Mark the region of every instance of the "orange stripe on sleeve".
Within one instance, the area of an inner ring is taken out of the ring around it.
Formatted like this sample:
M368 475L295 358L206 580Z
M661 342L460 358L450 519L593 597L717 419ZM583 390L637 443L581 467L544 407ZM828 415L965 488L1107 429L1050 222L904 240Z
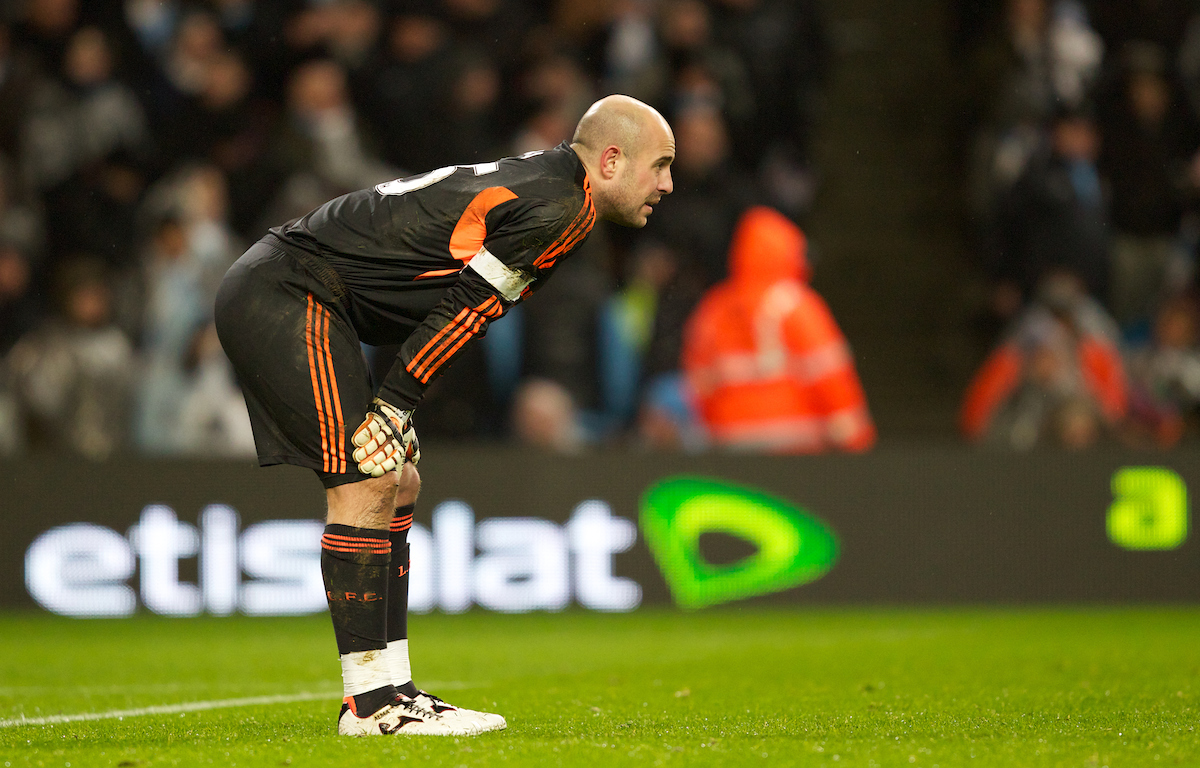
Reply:
M450 325L443 329L438 336L423 348L424 353L435 340L443 336L447 337L418 365L416 356L406 368L413 376L424 382L428 381L428 376L422 377L428 367L441 357L443 352L449 345L453 344L472 323L477 322L480 312L490 317L497 317L503 313L503 308L496 296L491 296L473 309L463 309L455 319L453 330L447 335L450 330ZM433 368L440 367L436 363ZM453 348L459 348L461 343ZM473 332L468 333L468 338Z
M558 253L566 242L582 224L586 221L588 210L591 206L590 197L588 197L580 211L568 227L564 230L563 234L552 243L550 247L534 260L534 266L542 268L545 261Z
M589 208L588 218L584 224L569 241L564 244L560 252L555 254L541 266L545 269L553 266L559 256L568 253L578 246L589 233L593 227L595 220L595 212L594 208Z
M488 318L495 318L503 314L503 306L495 296L491 296L473 309L463 321L460 326L430 357L417 371L410 371L421 383L428 383L432 376L444 363L448 359L483 327ZM447 348L451 343L454 347Z
M595 210L589 194L585 200L584 205L576 219L572 224L556 242L534 261L536 267L543 269L553 266L559 256L570 251L589 233L594 224L595 216Z
M435 361L445 349L457 339L479 315L474 310L465 310L466 315L460 315L462 319L456 323L452 332L448 334L441 334L444 338L437 348L433 350L419 366L409 371L419 380L427 367Z
M413 278L414 281L423 279L443 276L458 273L462 271L462 267L456 267L447 269L433 270L422 273Z
M475 314L476 319L470 330L463 334L456 343L442 354L438 355L435 361L429 369L419 379L423 384L428 383L432 377L442 366L445 362L452 358L454 354L482 328L486 322L486 318Z
M422 359L434 345L438 343L443 336L451 332L458 323L461 322L470 311L470 310L464 307L452 321L445 326L429 340L426 344L412 359L406 367L411 374L414 368L419 365Z

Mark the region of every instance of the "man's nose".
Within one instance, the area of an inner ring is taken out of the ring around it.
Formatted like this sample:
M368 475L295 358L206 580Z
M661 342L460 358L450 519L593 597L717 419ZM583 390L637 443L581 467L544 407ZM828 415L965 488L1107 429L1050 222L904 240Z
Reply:
M658 189L663 195L670 194L673 190L673 182L670 169L668 167L660 178Z

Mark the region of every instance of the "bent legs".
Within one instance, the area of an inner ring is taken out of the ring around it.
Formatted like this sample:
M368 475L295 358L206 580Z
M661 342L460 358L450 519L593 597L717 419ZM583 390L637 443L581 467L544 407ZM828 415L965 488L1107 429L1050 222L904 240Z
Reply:
M407 641L408 554L407 533L412 521L412 506L420 490L420 476L412 465L404 464L399 472L327 489L327 524L322 541L322 572L343 671L345 700L358 713L371 713L395 696L393 683L400 684L405 693L415 696L408 656Z

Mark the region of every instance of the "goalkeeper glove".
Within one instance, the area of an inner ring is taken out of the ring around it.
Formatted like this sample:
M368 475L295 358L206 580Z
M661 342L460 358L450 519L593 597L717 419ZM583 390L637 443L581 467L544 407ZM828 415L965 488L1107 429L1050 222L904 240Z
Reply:
M358 464L359 471L373 477L379 477L397 468L406 461L416 465L420 457L419 443L411 419L413 410L399 410L376 397L363 422L353 434L352 441L357 447L352 456Z

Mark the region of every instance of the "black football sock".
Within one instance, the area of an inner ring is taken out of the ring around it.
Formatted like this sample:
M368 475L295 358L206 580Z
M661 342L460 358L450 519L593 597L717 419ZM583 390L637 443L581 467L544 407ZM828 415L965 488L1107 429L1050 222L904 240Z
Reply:
M387 627L386 639L389 643L408 639L407 618L409 587L410 553L407 537L412 524L415 503L396 508L390 527L390 541L393 554L388 578ZM411 678L407 681L392 681L402 683L396 686L401 693L411 697L418 695L419 690ZM403 651L407 658L407 647Z
M322 540L321 568L338 650L343 659L343 672L348 691L353 694L352 708L359 717L375 712L395 696L395 690L386 677L368 674L361 680L349 680L346 668L346 655L372 651L382 651L386 646L387 606L387 581L391 547L387 531L332 524L326 526ZM376 681L381 684L362 691L364 685Z

